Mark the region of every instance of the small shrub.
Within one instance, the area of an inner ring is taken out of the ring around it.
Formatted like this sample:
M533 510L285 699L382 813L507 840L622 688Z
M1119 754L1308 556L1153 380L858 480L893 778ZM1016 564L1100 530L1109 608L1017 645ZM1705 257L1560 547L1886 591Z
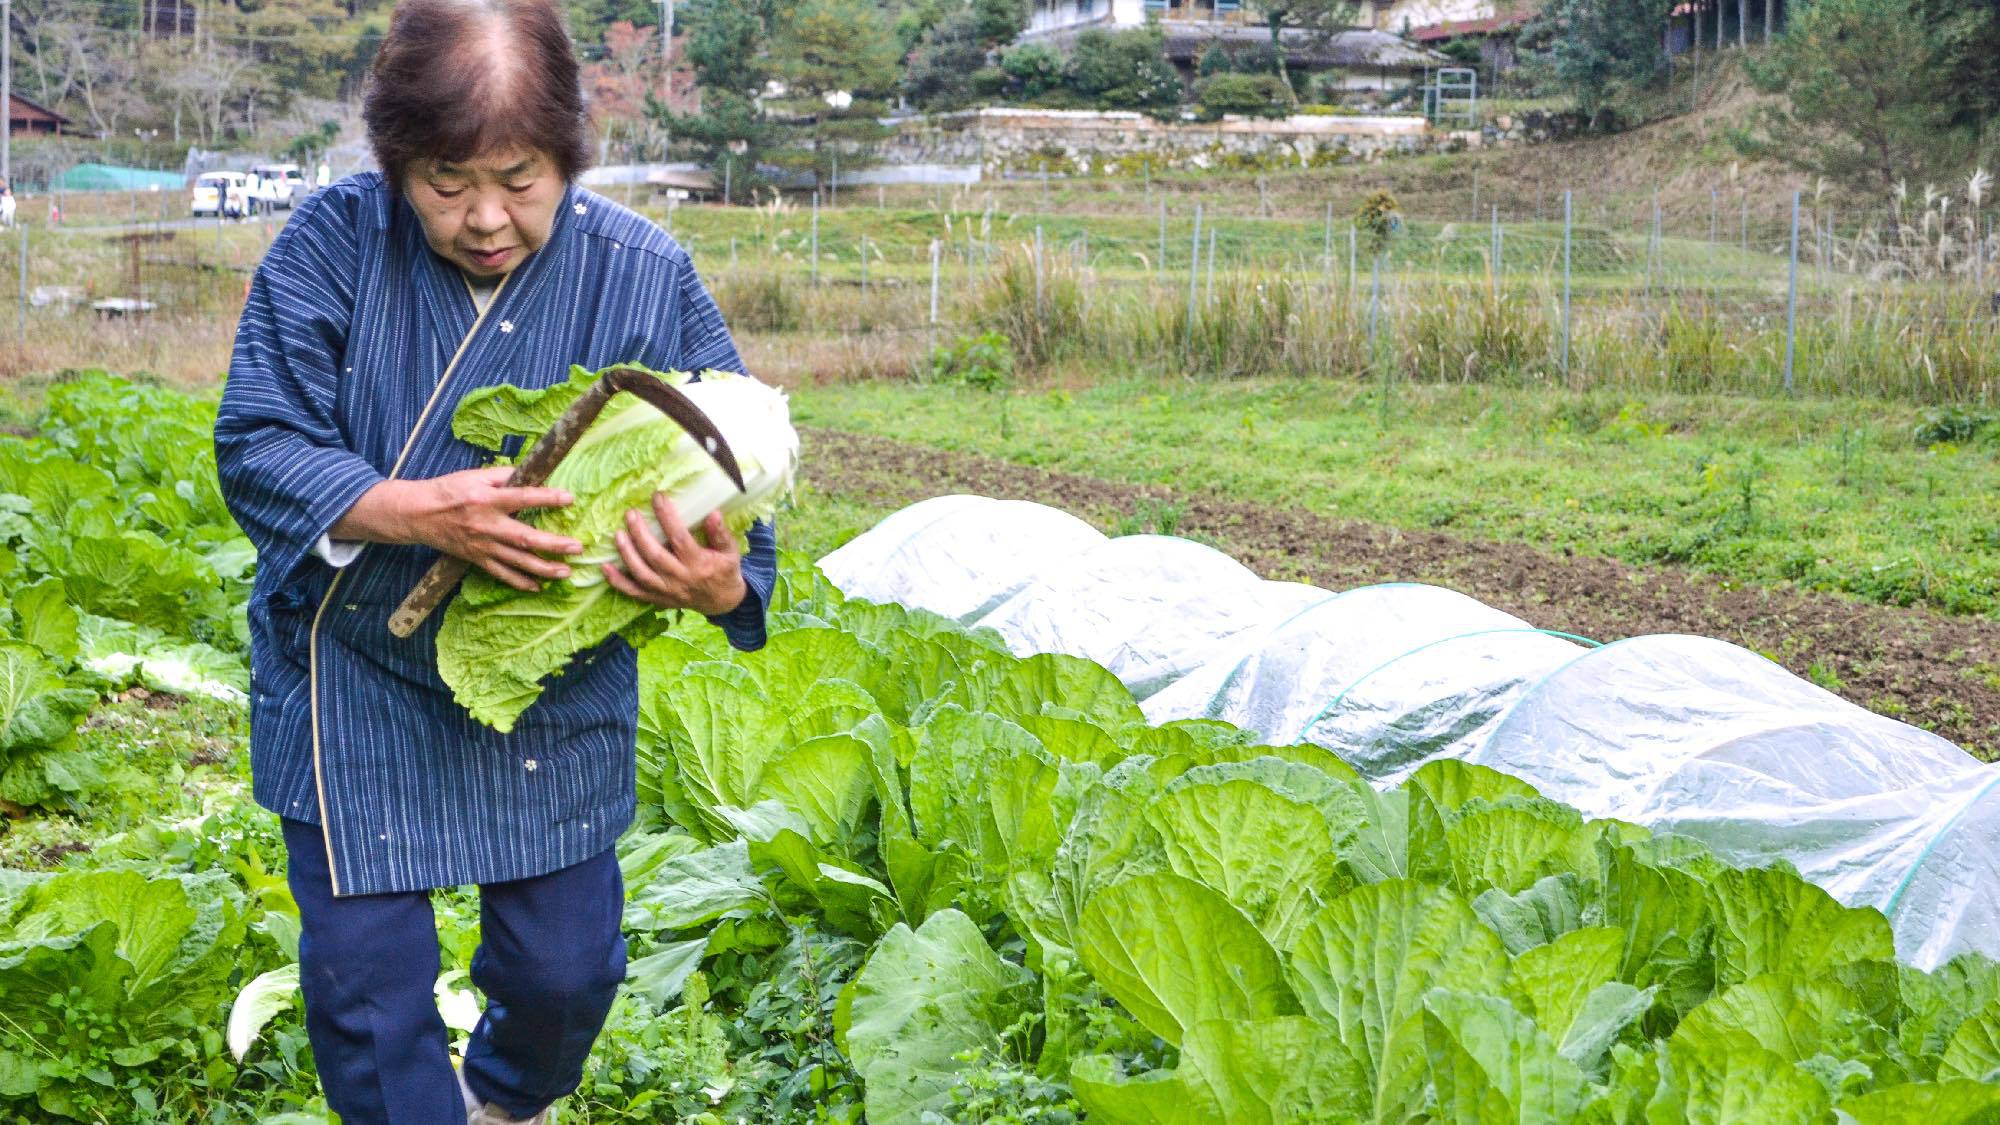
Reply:
M714 285L713 295L727 323L736 332L785 332L797 328L803 320L803 302L792 284L782 272L761 272L750 275L726 275Z
M931 361L931 376L935 382L959 384L985 390L1000 389L1010 380L1014 367L1014 354L1006 337L997 331L989 331L976 336L963 336L949 346L935 349Z
M1919 447L1928 448L1944 444L1965 445L1987 436L2000 435L2000 412L1967 409L1959 406L1949 406L1928 411L1924 419L1915 429L1914 440Z
M1063 58L1058 52L1044 44L1027 44L1007 50L1002 56L1000 68L1012 84L1014 91L1024 98L1033 99L1041 98L1063 87Z
M1288 115L1296 103L1291 88L1277 76L1224 73L1202 80L1196 87L1196 98L1205 115L1213 119L1228 114L1270 117L1278 117Z
M1091 29L1078 34L1072 53L1063 65L1063 81L1074 93L1091 100L1103 109L1148 110L1170 109L1180 104L1183 91L1178 72L1165 58L1165 32L1155 25L1141 29L1113 32Z

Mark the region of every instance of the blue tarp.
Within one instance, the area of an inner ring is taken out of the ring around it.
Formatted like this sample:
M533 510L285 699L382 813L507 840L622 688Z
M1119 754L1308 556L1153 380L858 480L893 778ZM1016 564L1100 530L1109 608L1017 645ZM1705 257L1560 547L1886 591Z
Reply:
M182 173L124 167L93 163L75 165L57 178L52 188L68 192L107 191L177 190L187 183Z

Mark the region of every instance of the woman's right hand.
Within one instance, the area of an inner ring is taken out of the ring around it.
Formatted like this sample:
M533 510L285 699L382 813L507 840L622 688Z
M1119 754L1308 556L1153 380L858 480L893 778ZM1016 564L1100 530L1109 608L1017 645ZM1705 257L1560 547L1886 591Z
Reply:
M506 486L513 470L502 466L462 471L427 480L381 482L369 490L330 531L333 539L425 545L472 563L516 590L535 591L543 581L567 578L571 569L558 559L543 557L575 555L583 549L576 539L545 532L514 517L523 510L567 507L574 499L568 492L545 487L523 488Z

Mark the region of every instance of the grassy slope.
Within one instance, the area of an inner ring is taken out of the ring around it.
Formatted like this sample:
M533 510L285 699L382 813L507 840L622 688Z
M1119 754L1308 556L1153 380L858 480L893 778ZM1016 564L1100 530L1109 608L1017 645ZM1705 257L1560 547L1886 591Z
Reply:
M2000 614L2000 523L1990 499L2000 487L2000 449L1990 444L1921 450L1910 440L1918 411L1879 403L1579 395L1482 387L1398 387L1387 404L1353 383L1259 380L1225 383L1104 380L1012 393L1003 412L985 392L884 383L811 387L794 392L794 414L805 424L884 434L1132 483L1158 484L1406 527L1448 527L1457 533L1640 562L1686 562L1745 582L1794 582L1892 604L1925 604L1958 613Z

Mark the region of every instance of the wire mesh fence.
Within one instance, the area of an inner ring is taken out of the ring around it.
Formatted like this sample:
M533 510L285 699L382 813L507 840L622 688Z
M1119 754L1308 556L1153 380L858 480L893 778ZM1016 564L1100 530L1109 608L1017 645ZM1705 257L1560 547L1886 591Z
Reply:
M1047 205L1039 189L845 192L838 207L803 198L732 207L669 204L648 211L690 251L739 334L862 345L921 375L939 348L996 331L1026 363L1074 359L1190 371L1653 386L1675 389L1899 396L1929 401L1991 403L2000 387L2000 247L1988 201L1952 202L1933 193L1865 211L1812 195L1754 198L1717 189L1704 198L1601 199L1580 191L1545 199L1437 198L1378 233L1356 219L1356 200L1275 198L1262 181L1204 195L1150 188L1143 199L1070 193ZM109 333L171 335L176 321L234 321L246 283L284 216L241 222L186 218L181 200L137 193L75 209L59 224L25 212L0 246L0 307L14 312L13 342L24 351L40 337L89 346Z

